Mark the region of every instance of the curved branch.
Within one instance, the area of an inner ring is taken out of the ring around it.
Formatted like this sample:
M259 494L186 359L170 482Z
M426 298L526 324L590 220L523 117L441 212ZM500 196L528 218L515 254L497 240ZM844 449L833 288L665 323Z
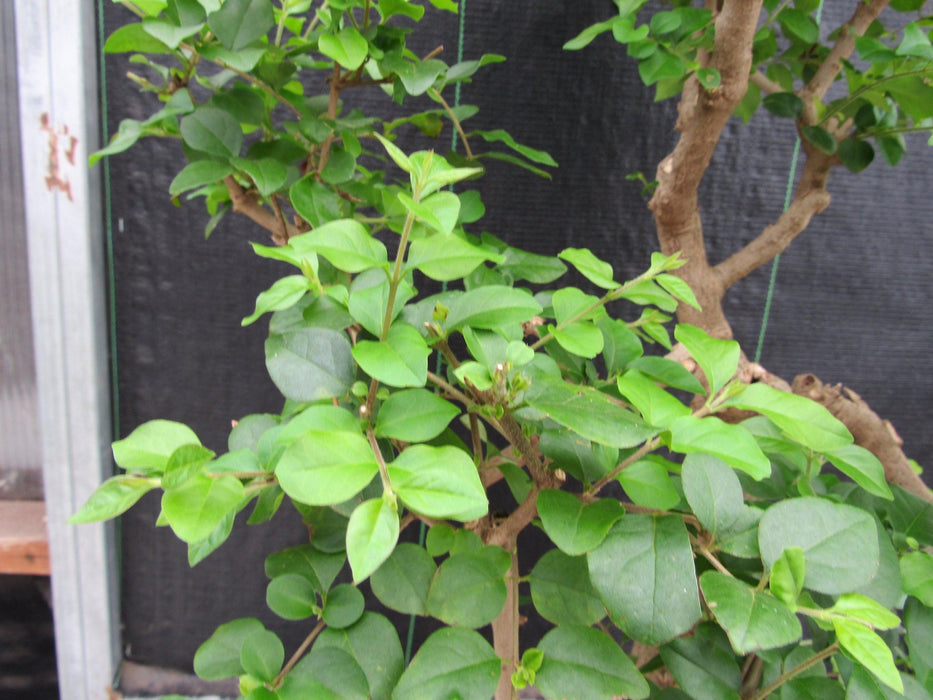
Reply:
M278 245L285 245L291 237L302 233L297 228L278 217L260 204L255 193L246 190L238 184L234 177L231 175L224 178L224 182L230 194L234 212L243 214L259 225L268 230L272 235L273 241Z
M749 80L750 83L754 83L764 94L771 94L784 92L784 88L778 83L770 79L760 72L756 71L751 74Z

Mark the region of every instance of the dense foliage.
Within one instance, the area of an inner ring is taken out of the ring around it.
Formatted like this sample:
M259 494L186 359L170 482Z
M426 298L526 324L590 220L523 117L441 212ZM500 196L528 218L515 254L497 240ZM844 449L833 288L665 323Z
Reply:
M146 121L127 120L99 157L127 150L142 136L180 139L186 161L171 185L172 196L203 197L212 216L207 233L232 209L269 231L275 246L252 244L257 255L281 261L285 275L260 295L244 326L270 316L265 366L286 400L280 415L254 414L239 419L221 456L203 445L190 427L164 420L149 421L112 446L123 472L104 483L72 521L85 522L118 516L153 488L163 490L160 520L187 544L192 567L224 543L239 512L251 506L250 523L267 522L288 499L312 532L309 544L269 554L267 603L279 617L309 623L307 642L288 656L280 639L251 616L224 624L199 648L193 667L206 680L236 677L249 700L324 698L508 698L529 684L549 698L928 698L933 694L933 509L926 500L887 483L883 464L818 403L747 378L739 345L686 322L668 328L675 312L701 306L680 273L688 261L679 253L653 255L650 268L633 280L618 281L611 265L581 246L550 257L517 249L477 227L485 209L470 182L481 175L483 158L506 159L538 173L555 164L545 153L517 144L504 130L468 132L462 126L476 110L445 99L444 91L500 57L492 55L448 65L437 56L418 57L405 47L410 28L435 11L457 11L451 0L430 0L430 11L408 0L225 0L136 0L124 3L140 16L111 35L104 50L130 53L149 73L133 78L162 104ZM931 128L933 51L921 18L894 34L876 21L854 42L860 59L844 64L846 94L827 104L794 88L817 74L832 49L821 44L817 2L769 2L754 41L753 68L762 78L747 84L737 114L746 120L760 103L777 116L813 120L800 129L810 147L854 171L865 167L877 149L894 164L904 152L903 132ZM601 32L611 31L662 99L692 88L715 96L726 70L711 63L717 12L682 2L644 18L643 0L616 0L618 14L567 43L579 50ZM374 596L389 609L442 621L407 666L396 628L367 605L356 584L369 579ZM438 107L390 121L343 109L342 92L369 85L399 103L426 94ZM392 141L406 124L435 137L447 123L459 133L464 153L403 152ZM529 571L519 571L515 540L528 527L541 529L553 545ZM554 625L533 647L520 637L520 617L535 613ZM558 285L569 265L591 284L587 289ZM504 481L502 512L490 513L487 491ZM427 525L423 542L398 542L402 530ZM895 9L913 11L924 3L900 1ZM642 307L632 318L619 318L620 310ZM480 142L502 151L473 152Z

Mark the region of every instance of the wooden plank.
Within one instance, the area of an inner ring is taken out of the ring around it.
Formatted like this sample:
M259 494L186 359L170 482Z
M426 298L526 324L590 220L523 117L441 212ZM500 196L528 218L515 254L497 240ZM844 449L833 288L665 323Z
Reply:
M18 90L21 147L44 486L51 567L58 672L62 700L98 700L105 696L120 659L119 613L114 524L69 525L66 521L114 470L108 448L111 437L103 219L100 170L87 168L88 154L99 148L98 57L95 3L66 0L15 0Z
M0 501L0 574L50 575L50 567L46 521L46 509L43 501Z

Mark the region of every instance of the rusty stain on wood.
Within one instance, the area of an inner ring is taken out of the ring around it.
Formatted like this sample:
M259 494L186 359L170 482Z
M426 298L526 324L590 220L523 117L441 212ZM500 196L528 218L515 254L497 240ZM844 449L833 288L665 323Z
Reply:
M40 118L41 130L47 133L49 150L48 161L48 173L45 179L46 186L49 191L57 189L65 193L70 201L74 201L71 184L68 178L62 174L61 155L73 167L76 163L75 157L78 140L71 134L67 125L57 128L53 127L48 113L44 112ZM64 140L64 145L59 141Z

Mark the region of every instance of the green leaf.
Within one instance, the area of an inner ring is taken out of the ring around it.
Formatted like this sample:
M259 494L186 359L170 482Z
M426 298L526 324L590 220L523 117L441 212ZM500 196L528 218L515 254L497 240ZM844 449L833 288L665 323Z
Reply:
M347 307L352 319L359 323L368 331L377 337L382 337L389 297L389 282L384 272L378 269L371 269L360 274L351 283L349 300ZM415 295L416 291L408 279L403 278L397 288L391 321L404 309L404 305Z
M280 334L271 334L265 343L266 366L272 380L286 398L301 402L341 396L348 392L354 380L354 367L349 340L343 333L323 328L305 328Z
M280 458L276 467L276 476L283 490L293 499L309 505L333 505L350 499L365 487L378 472L378 466L369 444L363 436L355 432L311 431L289 445Z
M319 40L319 48L320 52L337 62L344 68L350 70L355 70L361 66L368 56L369 49L368 42L355 27L347 25L334 35L328 34L322 35Z
M312 231L290 239L290 245L299 253L314 252L324 257L340 270L352 273L358 273L372 267L379 267L387 263L387 252L384 245L372 236L363 224L353 219L342 219L322 224Z
M741 393L723 404L760 413L768 418L790 438L818 452L834 451L852 444L853 439L847 428L824 407L805 397L779 390L762 383L756 383L745 386Z
M277 280L270 289L263 292L257 297L255 311L241 321L241 326L247 326L259 319L263 314L292 307L305 296L309 289L309 281L304 275L292 275Z
M162 512L177 537L187 543L197 542L208 537L221 522L228 512L238 506L244 495L244 488L239 479L232 477L211 478L198 474L177 487L165 491L162 500Z
M779 117L795 119L799 118L803 110L803 102L798 96L791 92L783 92L769 94L763 98L762 103L765 108L774 115Z
M534 607L541 616L555 624L568 624L591 625L606 617L606 611L590 581L586 558L582 556L572 557L556 549L551 549L540 558L529 575L530 590Z
M679 685L692 700L739 700L739 691L742 675L729 642L722 630L712 623L701 623L695 629L692 636L676 639L660 648L660 657Z
M899 56L914 56L927 59L933 59L933 47L928 37L919 26L917 22L912 22L904 27L903 39L897 48L896 53Z
M87 523L110 519L118 516L130 508L146 493L154 488L158 484L151 479L129 475L118 475L108 479L95 490L81 508L67 520L68 524Z
M692 549L682 520L677 516L628 515L615 523L601 545L587 555L591 580L615 623L630 637L646 644L655 645L687 632L701 616Z
M597 500L589 504L585 504L577 497L567 492L549 489L539 492L537 499L537 506L544 530L561 551L573 556L584 554L599 546L614 523L624 515L625 511L617 500L610 498Z
M321 551L311 544L306 544L288 548L270 555L266 558L264 567L266 575L272 579L287 574L296 574L304 577L310 581L316 591L323 593L329 589L338 574L342 570L346 557L342 554L329 554Z
M699 419L693 416L685 416L675 421L671 427L671 451L687 454L699 452L713 455L720 458L730 466L745 472L758 481L771 475L771 463L763 453L750 433L739 425L727 424L712 415Z
M598 36L603 33L612 29L617 18L613 18L587 27L575 37L565 42L562 48L565 50L579 50L587 46Z
M933 556L925 552L916 551L908 553L901 558L899 564L902 580L903 592L913 596L929 607L933 607Z
M357 506L350 518L347 531L347 554L355 582L360 582L372 574L388 557L395 547L399 534L399 520L395 505L388 498L376 498L364 502Z
M195 475L203 471L204 467L213 459L215 453L199 445L183 445L175 450L167 463L161 482L162 489L168 490L179 486ZM251 466L257 463L252 455ZM225 455L227 460L231 459L229 455ZM223 471L222 468L215 471Z
M498 285L489 285L468 291L454 298L450 303L446 321L447 332L451 332L466 327L494 330L505 328L511 324L524 322L543 311L542 307L527 290Z
M674 334L676 340L684 345L702 369L710 385L710 394L715 395L736 373L741 352L737 342L713 338L697 327L685 324L679 324L676 328Z
M192 36L202 30L203 23L198 22L185 26L178 26L168 21L148 18L142 21L141 25L144 31L158 41L171 49L176 49L186 39Z
M427 615L427 599L432 579L437 569L433 559L424 548L412 543L400 543L385 561L371 576L371 586L374 594L383 605L402 613L412 615Z
M390 386L401 387L420 387L425 384L427 375L427 361L430 351L424 338L414 327L402 322L398 322L392 325L384 341L359 341L352 350L352 355L362 370L377 380Z
M666 358L655 356L641 356L631 361L628 366L638 370L652 379L662 384L694 394L703 394L705 390L698 380L680 363Z
M829 594L846 593L857 589L870 581L878 568L879 557L878 540L874 518L864 510L822 499L809 497L781 501L764 512L759 527L759 545L763 562L769 569L787 547L800 547L806 560L805 588Z
M686 65L683 59L676 54L670 52L661 46L649 56L639 61L638 70L643 83L648 86L663 80L675 80L680 79L685 75Z
M649 456L626 467L616 478L632 502L639 506L663 510L674 508L681 500L681 496L674 484L668 471L668 467L664 460L657 458L653 459Z
M388 466L390 482L398 495L410 509L419 514L434 518L450 518L462 521L468 521L484 516L488 510L488 502L476 468L470 456L461 449L449 446L435 447L424 445L415 445L408 448Z
M618 377L617 384L620 392L642 415L648 423L658 428L668 428L676 419L691 413L690 408L681 403L676 397L660 388L649 378L637 370L631 369Z
M169 193L174 196L186 191L218 182L234 171L230 164L211 160L203 160L190 163L179 172L169 186Z
M745 654L763 649L769 649L794 643L801 638L802 630L799 620L791 609L769 593L757 590L733 577L714 571L708 571L700 576L699 582L705 599L717 621L727 633L733 648L738 654Z
M873 674L882 682L898 692L903 693L904 687L895 664L891 650L881 637L864 624L845 618L833 618L832 622L839 643L843 650Z
M504 257L486 249L471 245L458 235L449 234L438 234L412 242L406 265L407 269L418 269L429 278L440 281L449 281L465 277L484 261L503 262Z
M644 423L632 412L619 405L608 396L594 388L570 384L564 381L539 378L526 393L526 401L532 407L558 423L576 432L582 437L607 446L621 448L636 446L652 436L655 431Z
M502 143L532 162L551 167L557 167L557 162L545 151L539 150L517 143L511 135L502 129L487 131L477 131L471 132L468 136L478 135L489 143L495 142Z
M893 500L893 495L886 481L883 466L876 456L868 450L858 445L852 444L830 451L823 451L826 458L838 469L845 474L871 494L889 500Z
M826 154L831 155L835 154L838 147L836 140L829 132L822 128L817 126L806 126L801 129L801 133L804 138Z
M195 673L204 680L221 680L241 675L244 671L241 659L241 650L246 639L253 634L265 630L263 624L256 618L242 618L220 625L215 631L197 650L193 661Z
M361 666L350 653L333 646L326 646L317 651L316 644L311 653L301 659L286 677L278 691L277 700L358 700L367 700L371 697L368 680Z
M896 629L902 622L897 615L886 608L880 603L864 595L853 593L841 595L827 612L837 615L842 615L867 625L874 629Z
M400 679L392 695L395 700L409 700L413 698L445 698L458 697L462 700L487 700L494 695L499 679L501 662L488 642L478 633L473 630L460 628L442 628L434 633L425 641Z
M537 645L544 656L540 669L535 674L535 684L546 697L575 697L606 698L610 697L647 698L649 694L649 685L629 657L610 636L599 630L579 625L562 625L548 632Z
M271 682L282 667L284 660L285 651L282 642L276 634L263 628L252 633L243 640L240 655L242 667L245 672L264 682Z
M113 443L112 447L115 463L126 471L146 473L164 471L171 456L178 447L188 444L201 445L200 441L195 433L185 425L172 421L158 419L144 423L133 430L129 436Z
M284 186L288 177L285 165L281 162L273 158L248 159L244 158L234 158L230 161L239 169L245 172L253 182L261 195L267 198Z
M687 455L684 460L681 473L683 490L688 503L704 528L716 537L734 526L741 516L744 508L744 498L741 484L734 472L725 462L713 456L697 453Z
M317 180L313 173L293 183L289 190L289 199L297 214L315 229L341 217L339 196L324 184Z
M271 580L267 587L266 600L268 607L278 616L288 620L302 620L317 614L316 586L306 577L298 574L286 573Z
M350 584L342 583L330 590L326 596L322 617L329 627L335 629L343 629L355 623L362 616L365 605L363 595L356 586Z
M92 167L103 157L123 152L132 147L141 137L145 135L143 124L136 120L126 119L121 121L118 130L111 138L107 146L93 153L89 157L89 167Z
M697 79L706 90L712 90L718 87L721 83L721 75L717 69L709 67L697 69L696 74Z
M784 8L778 15L777 19L784 33L789 39L794 40L810 45L819 41L819 28L816 22L804 11L794 8Z
M558 257L564 259L572 265L585 277L597 286L606 289L615 289L620 285L613 280L614 272L611 265L597 258L588 248L566 248L558 254Z
M242 144L243 134L239 123L230 113L214 107L202 106L181 119L180 132L185 144L195 150L224 158L238 155Z
M603 355L606 365L607 375L611 377L628 366L633 361L642 356L643 352L643 346L637 334L633 331L622 321L611 319L606 316L597 320L597 325L603 334L604 340Z
M562 429L558 430L546 429L539 434L539 450L554 462L555 467L560 468L584 482L592 483L604 475L618 463L618 449L591 443L570 430Z
M427 600L428 613L450 625L462 627L477 628L489 623L499 615L506 601L507 591L504 578L510 567L510 557L503 549L494 547L486 547L479 551L454 554L442 563L432 581Z
M459 408L426 389L409 389L392 393L380 408L376 420L374 431L377 437L387 437L410 442L423 442L437 437L460 412Z
M781 555L772 565L769 582L769 588L775 596L793 609L796 609L797 602L803 588L806 574L806 561L801 548L795 546L784 549Z
M226 48L236 52L264 36L275 24L272 1L268 0L226 0L218 10L209 14L207 18L208 26Z
M338 630L326 629L321 633L314 645L312 655L328 648L337 648L349 654L365 673L369 686L370 697L374 700L387 700L393 688L404 670L404 656L395 627L384 616L370 612L364 612L361 618L350 627Z
M104 53L110 54L123 53L136 53L159 54L171 53L171 49L165 43L153 36L143 28L142 23L134 23L122 26L113 32L107 39L103 48Z
M862 172L874 159L874 150L870 143L866 141L849 138L840 142L838 146L838 155L844 166L850 171L854 173Z
M692 307L699 310L700 306L693 292L687 283L680 278L673 275L661 273L655 276L654 280L669 293L676 298L682 301Z

